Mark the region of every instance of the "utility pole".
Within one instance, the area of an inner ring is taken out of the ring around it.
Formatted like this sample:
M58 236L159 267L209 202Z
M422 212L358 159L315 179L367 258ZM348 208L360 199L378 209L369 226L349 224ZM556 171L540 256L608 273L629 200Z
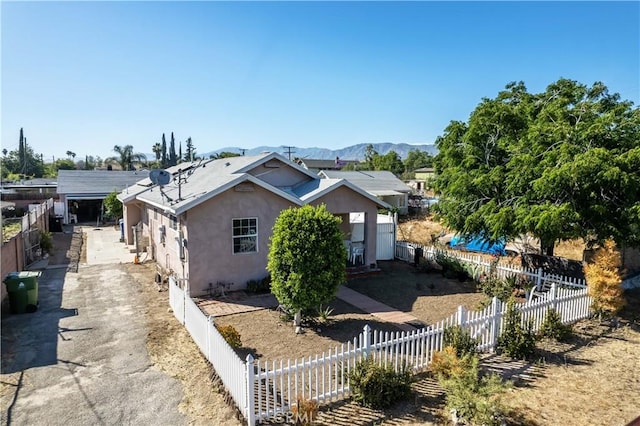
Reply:
M296 152L291 150L295 147L289 146L284 146L285 150L286 148L286 152L288 155L288 159L291 160L291 154Z

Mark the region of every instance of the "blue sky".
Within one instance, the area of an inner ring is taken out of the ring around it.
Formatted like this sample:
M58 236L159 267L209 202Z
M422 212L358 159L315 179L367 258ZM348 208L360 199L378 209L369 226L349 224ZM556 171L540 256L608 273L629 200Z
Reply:
M21 126L30 146L49 161L73 150L79 159L87 155L111 157L113 145L133 145L136 152L151 153L151 146L173 131L178 142L191 136L199 154L230 146L252 148L264 145L339 148L359 143L432 143L451 120L465 120L483 97L494 97L510 81L524 81L530 92L538 92L562 76L590 85L598 80L637 105L640 101L640 2L260 2L1 2L1 92L2 148L16 150Z

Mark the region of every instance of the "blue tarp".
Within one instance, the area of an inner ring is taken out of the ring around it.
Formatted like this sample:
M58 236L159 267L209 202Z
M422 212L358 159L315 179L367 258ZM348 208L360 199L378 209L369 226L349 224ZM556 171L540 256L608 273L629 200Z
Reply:
M506 241L499 241L493 242L481 237L471 237L465 238L459 235L455 235L450 242L450 246L455 249L485 253L496 255L506 255L505 247Z

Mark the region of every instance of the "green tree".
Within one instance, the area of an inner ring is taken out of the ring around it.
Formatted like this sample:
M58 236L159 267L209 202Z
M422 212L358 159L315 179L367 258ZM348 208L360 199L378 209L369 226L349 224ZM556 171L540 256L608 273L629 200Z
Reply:
M175 147L175 141L173 131L171 134L171 138L170 142L169 151L168 164L169 166L173 166L177 165L177 159Z
M412 149L408 152L404 161L403 161L406 178L412 178L415 170L425 167L431 167L433 163L433 156L428 153L428 152L417 149Z
M44 176L44 163L40 155L36 154L33 150L27 143L27 139L23 134L23 129L20 129L20 135L19 146L17 150L10 151L2 159L2 172L3 176L14 175L18 175L18 179L33 178L38 178Z
M610 95L602 82L589 87L570 80L560 79L540 94L529 94L523 83L511 83L493 99L483 99L470 116L468 122L452 121L436 141L439 152L434 160L437 176L433 187L441 196L438 210L446 225L466 235L481 234L493 239L504 237L511 238L527 233L539 238L544 254L553 254L553 247L558 240L580 237L593 244L612 238L622 244L637 244L640 240L638 216L640 209L640 119L640 111L629 102L620 100L617 94Z
M160 167L164 168L168 167L167 145L166 142L165 133L162 134L161 153L161 157L162 163L161 161L162 166Z
M155 143L152 148L152 150L155 156L156 162L156 166L159 167L161 166L160 160L162 155L162 145L159 143Z
M186 162L193 161L197 159L196 151L191 137L188 137L186 141L186 151L184 155L184 161Z
M110 218L117 219L122 218L123 210L121 201L117 199L118 192L114 190L114 191L110 193L105 197L104 201L105 215Z
M364 163L363 166L364 166L366 170L375 170L375 163L376 159L379 155L379 154L375 149L372 144L368 144L365 149L364 159Z
M222 152L221 152L210 155L210 159L218 159L234 157L240 156L240 154L231 152L224 151Z
M373 161L374 166L373 170L384 171L390 171L396 175L396 176L400 176L404 171L404 165L399 155L394 150L390 150L387 154L374 156Z
M115 163L119 164L122 170L135 170L134 164L139 163L144 163L146 159L145 155L141 153L135 153L133 150L133 146L129 145L121 146L115 145L113 149L118 155L117 157L110 157L105 160L105 162L110 163Z
M300 311L317 307L332 300L339 285L343 283L346 277L345 260L346 256L342 233L339 227L341 219L328 211L324 205L315 207L307 205L299 208L290 208L281 212L274 225L269 249L267 269L271 275L271 290L279 302L293 312L297 312L295 324L300 325Z

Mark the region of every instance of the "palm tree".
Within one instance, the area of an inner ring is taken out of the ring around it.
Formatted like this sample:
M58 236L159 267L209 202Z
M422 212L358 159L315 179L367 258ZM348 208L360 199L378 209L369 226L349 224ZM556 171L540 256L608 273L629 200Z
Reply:
M141 153L133 153L133 145L127 145L123 146L115 145L113 149L118 155L117 157L109 157L104 161L110 163L116 162L115 163L119 164L122 170L134 170L134 163L142 163L146 162L146 155Z
M162 153L162 145L159 143L155 143L152 148L153 153L154 152L156 158L156 162L158 166L159 164Z

